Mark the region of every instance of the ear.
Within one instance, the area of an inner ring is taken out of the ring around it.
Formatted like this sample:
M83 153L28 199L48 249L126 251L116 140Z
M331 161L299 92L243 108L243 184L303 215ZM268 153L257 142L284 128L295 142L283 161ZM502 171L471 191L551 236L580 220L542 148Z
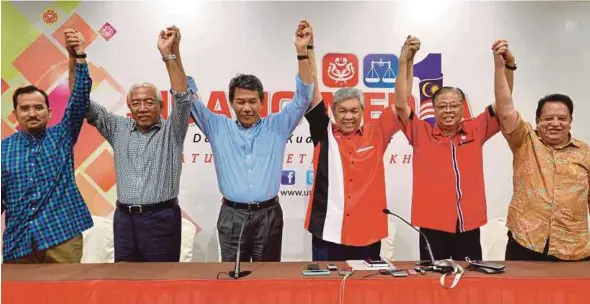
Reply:
M48 120L50 120L52 116L52 109L50 108L48 108Z

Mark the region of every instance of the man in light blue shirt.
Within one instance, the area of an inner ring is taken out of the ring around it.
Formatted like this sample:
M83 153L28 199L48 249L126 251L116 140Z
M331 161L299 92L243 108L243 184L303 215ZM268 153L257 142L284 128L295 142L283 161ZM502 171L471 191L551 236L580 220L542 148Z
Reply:
M307 55L307 49L311 36L311 29L302 22L297 28L295 40L299 73L296 79L296 89L294 98L281 112L271 114L265 118L260 118L263 96L263 85L255 75L239 75L232 79L229 86L229 99L238 120L230 119L223 115L213 113L193 94L191 113L198 126L209 140L212 147L219 188L224 198L217 225L222 258L223 261L235 261L238 247L240 245L240 261L280 261L282 240L283 216L277 197L280 185L280 177L287 139L293 131L311 104L313 90L312 77Z

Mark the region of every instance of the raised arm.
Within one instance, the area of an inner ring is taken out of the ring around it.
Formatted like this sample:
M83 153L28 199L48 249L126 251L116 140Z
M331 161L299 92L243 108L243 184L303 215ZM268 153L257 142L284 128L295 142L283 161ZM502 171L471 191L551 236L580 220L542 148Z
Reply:
M509 50L507 42L504 40L496 40L492 47L493 52L495 69L494 76L494 84L495 100L494 109L504 133L511 133L515 128L518 121L518 116L513 103L512 94L512 88L511 83L508 78L508 74L512 75L512 71L507 74L506 63L506 57L514 59Z
M70 55L70 66L69 75L74 74L74 77L70 76L71 91L69 101L61 121L59 124L73 144L76 142L82 126L85 115L87 111L92 81L90 77L83 47L84 43L84 36L79 32L72 29L65 29L64 31L66 46Z
M158 47L166 66L171 85L171 89L174 94L174 102L172 111L169 117L169 121L172 127L175 141L180 144L183 144L188 128L188 121L190 114L190 93L188 90L187 78L183 71L181 64L180 53L178 48L173 54L173 46L178 47L180 42L179 29L170 27L165 30L162 30L158 38Z
M315 46L313 29L312 29L310 24L306 21L302 21L304 25L307 25L312 31L312 36L309 44L307 47L307 54L309 58L309 61L312 77L314 89L313 90L313 95L312 102L309 109L312 109L322 101L321 92L319 85L318 76L318 71L317 67L316 56L314 48ZM300 23L300 27L302 26Z
M291 134L310 106L312 101L313 85L312 74L307 53L307 46L310 44L312 36L312 30L307 21L300 21L295 33L295 47L297 52L298 70L298 75L296 78L296 87L293 100L280 112L277 115L269 116L269 122L277 128L285 138Z
M411 113L411 109L409 105L413 80L413 59L420 46L419 38L408 36L402 48L398 65L398 73L396 77L395 88L395 109L403 124L407 121Z

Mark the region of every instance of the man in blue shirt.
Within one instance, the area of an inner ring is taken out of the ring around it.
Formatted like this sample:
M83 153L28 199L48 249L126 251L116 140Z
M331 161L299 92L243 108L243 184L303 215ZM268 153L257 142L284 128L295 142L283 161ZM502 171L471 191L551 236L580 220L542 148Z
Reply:
M311 72L306 51L311 37L311 30L302 21L297 28L295 38L299 73L296 79L296 89L294 98L281 112L272 114L265 118L260 118L263 96L263 87L260 80L254 75L240 75L232 79L229 86L229 98L238 121L229 119L225 116L212 113L194 94L191 106L191 112L198 126L209 139L214 155L214 160L219 188L224 198L217 224L222 261L232 261L236 259L238 246L241 246L240 261L280 261L281 253L283 222L282 210L278 202L278 194L286 141L311 104L313 87Z
M90 78L83 48L83 38L80 32L65 29L66 44L71 59L76 61L75 66L76 78L73 91L61 122L47 129L47 123L51 116L48 97L44 91L32 85L16 89L13 96L14 113L22 130L2 140L1 151L1 178L2 204L6 209L6 229L4 233L3 258L6 263L79 263L82 256L82 232L93 225L89 211L76 185L73 162L73 148L78 138L87 108L92 83Z

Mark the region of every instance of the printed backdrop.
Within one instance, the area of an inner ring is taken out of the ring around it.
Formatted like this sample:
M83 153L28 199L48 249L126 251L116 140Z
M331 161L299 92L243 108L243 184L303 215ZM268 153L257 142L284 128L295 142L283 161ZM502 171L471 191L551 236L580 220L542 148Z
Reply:
M174 24L182 31L181 53L187 73L196 79L202 99L212 111L232 116L228 101L227 84L236 73L253 73L261 77L267 93L263 115L279 111L293 95L296 61L292 34L300 19L308 19L314 28L321 90L328 101L338 87L354 86L366 91L366 120L376 117L392 102L400 46L409 33L422 39L422 48L415 61L414 100L420 118L431 121L433 112L430 97L442 84L460 86L468 95L469 103L465 117L475 116L493 101L493 60L490 48L494 39L507 38L518 62L514 94L516 106L526 119L533 121L536 102L540 96L554 91L569 94L575 102L577 118L590 113L585 84L590 78L590 62L587 55L590 33L587 3L532 2L528 3L426 1L385 3L345 2L232 2L170 1L84 2L78 1L2 2L2 120L1 137L5 138L18 130L12 107L12 92L21 85L34 84L48 92L53 112L52 125L60 120L68 100L67 54L64 48L63 28L76 28L85 34L93 84L92 98L119 115L128 115L125 99L126 90L135 82L150 81L162 89L165 100L164 118L172 105L166 92L169 85L167 73L156 47L157 35L163 27ZM197 245L200 249L194 260L219 260L215 228L220 201L210 145L192 121L185 142L183 171L179 198L186 217L198 225ZM311 258L311 237L302 227L313 177L312 166L312 147L306 120L302 121L287 144L280 195L285 217L282 260L305 260ZM112 149L93 127L85 124L74 152L77 183L93 215L111 217L117 196ZM503 138L498 134L486 144L484 159L489 219L505 217L511 194L511 155ZM388 204L390 209L409 219L412 181L412 150L402 134L395 134L385 155ZM396 259L418 259L418 238L415 232L397 221ZM590 142L590 124L585 119L574 119L573 136Z

